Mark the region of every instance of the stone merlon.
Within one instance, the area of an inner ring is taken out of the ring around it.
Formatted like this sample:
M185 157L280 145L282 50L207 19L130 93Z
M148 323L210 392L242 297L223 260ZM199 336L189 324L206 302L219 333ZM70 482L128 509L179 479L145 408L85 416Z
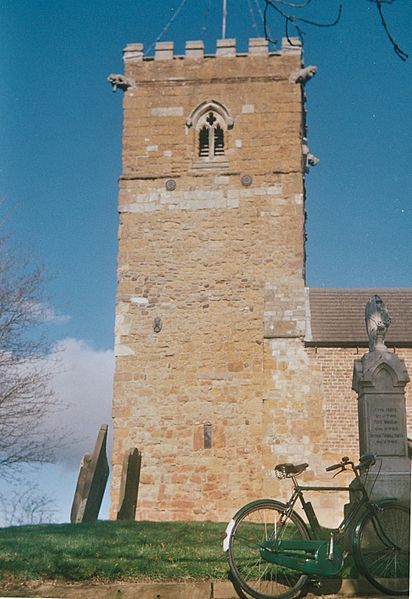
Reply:
M216 55L209 54L205 56L215 56L219 58L225 57L225 58L245 55L254 56L262 56L270 54L278 54L289 52L301 53L302 49L300 40L296 38L291 39L283 38L282 41L281 50L269 53L268 42L265 38L249 38L248 53L238 53L236 46L236 39L229 39L217 40L216 45ZM127 45L123 52L123 58L125 62L135 62L145 60L171 60L175 58L182 58L182 56L174 53L174 43L167 41L158 41L155 46L154 56L145 56L143 44L139 43L132 43ZM202 59L205 55L203 41L196 40L194 41L186 41L184 58L191 59Z

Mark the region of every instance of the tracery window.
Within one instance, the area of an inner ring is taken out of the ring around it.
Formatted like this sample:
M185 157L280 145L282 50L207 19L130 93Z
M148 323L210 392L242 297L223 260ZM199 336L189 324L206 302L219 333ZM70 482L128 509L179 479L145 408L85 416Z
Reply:
M196 168L228 165L227 157L228 141L228 130L233 127L234 121L227 108L219 102L213 100L203 102L196 108L192 112L186 122L187 132L192 129L194 137L194 153L192 166Z
M224 156L224 130L219 118L214 112L209 112L204 118L199 121L198 155L200 158L213 158L219 156Z

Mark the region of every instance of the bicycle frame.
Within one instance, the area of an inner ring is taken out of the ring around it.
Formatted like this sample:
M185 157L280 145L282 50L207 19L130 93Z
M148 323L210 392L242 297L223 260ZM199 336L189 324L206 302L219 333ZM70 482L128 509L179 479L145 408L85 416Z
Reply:
M336 492L345 491L350 492L352 489L348 486L314 486L300 485L295 476L291 476L294 487L292 495L286 505L292 509L299 498L299 500L307 518L310 528L315 536L320 535L322 528L311 503L306 501L304 497L303 492L307 491L312 492ZM359 501L350 509L336 529L328 529L336 534L342 534L349 528L351 523L355 521L361 510L369 504L369 498L362 482L358 489L362 495Z
M355 478L348 486L315 486L298 483L297 477L306 470L308 464L281 463L275 466L274 472L279 479L292 479L293 487L289 500L285 503L268 498L252 501L238 510L227 526L224 538L223 547L227 555L236 590L240 589L252 597L291 597L303 588L308 578L317 581L322 577L341 577L345 558L352 553L355 568L375 587L388 595L406 595L409 582L409 540L410 518L409 511L403 503L391 497L377 500L370 499L364 478L376 461L376 457L371 454L361 455L358 466L347 457L343 457L340 462L327 467L326 471L340 470L338 473L351 469ZM321 525L310 502L305 499L305 492L344 492L351 492L351 503L346 503L343 519L336 528L328 528ZM302 517L295 507L301 505L306 518Z
M336 576L342 568L345 559L349 552L341 546L346 537L348 532L352 532L354 525L359 519L361 512L367 509L374 509L366 491L359 479L359 475L355 471L355 480L359 481L358 490L361 492L361 497L345 515L339 526L334 529L324 529L329 534L329 538L322 538L322 529L311 503L306 501L303 493L307 491L314 492L328 492L351 491L349 486L315 486L299 485L295 475L291 476L294 488L291 497L285 505L285 512L279 523L279 530L274 538L262 544L260 551L261 556L264 560L288 567L310 575L327 576ZM306 515L312 534L312 539L308 541L304 540L282 540L282 525L291 514L298 499Z

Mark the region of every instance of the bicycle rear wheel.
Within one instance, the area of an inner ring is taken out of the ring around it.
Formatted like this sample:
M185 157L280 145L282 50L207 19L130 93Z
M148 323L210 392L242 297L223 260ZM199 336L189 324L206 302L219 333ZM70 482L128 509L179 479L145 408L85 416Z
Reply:
M228 558L232 576L237 584L247 593L256 599L287 599L295 596L304 585L308 577L297 571L265 561L260 554L260 547L262 542L274 539L279 530L279 520L284 512L285 506L278 502L271 500L261 500L252 503L241 509L235 517L228 544ZM281 535L283 539L309 539L309 534L305 525L298 515L293 512L289 518L283 523Z
M393 595L407 595L409 587L409 552L410 520L409 509L397 503L393 502L382 505L374 511L367 514L356 528L354 539L354 554L355 560L361 572L376 588L385 593Z

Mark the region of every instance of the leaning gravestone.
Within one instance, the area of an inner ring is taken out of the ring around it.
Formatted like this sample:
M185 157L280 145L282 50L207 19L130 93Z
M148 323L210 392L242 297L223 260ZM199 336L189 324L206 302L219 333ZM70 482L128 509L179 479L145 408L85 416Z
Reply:
M106 446L108 426L103 424L99 431L95 447L92 454L85 454L81 462L76 489L71 511L71 523L78 523L95 521L97 520L109 474L109 469L106 454Z
M141 454L136 448L128 450L124 458L122 472L120 491L120 500L119 502L120 508L117 514L117 520L134 520L136 512L141 464Z
M395 497L406 502L410 502L410 460L408 456L408 443L406 425L405 386L410 381L404 361L386 347L384 341L385 334L390 324L390 318L380 297L376 295L369 299L365 311L366 326L369 338L369 351L359 360L355 360L352 387L358 394L358 415L360 454L373 453L378 457L365 482L372 499L376 500L386 497Z

